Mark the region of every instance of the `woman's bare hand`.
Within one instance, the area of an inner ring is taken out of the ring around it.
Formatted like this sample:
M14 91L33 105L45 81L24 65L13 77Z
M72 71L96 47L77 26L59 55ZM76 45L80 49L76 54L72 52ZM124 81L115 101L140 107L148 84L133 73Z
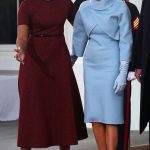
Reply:
M15 56L16 60L23 64L24 64L25 54L23 51L18 48L16 50L15 48L16 55Z

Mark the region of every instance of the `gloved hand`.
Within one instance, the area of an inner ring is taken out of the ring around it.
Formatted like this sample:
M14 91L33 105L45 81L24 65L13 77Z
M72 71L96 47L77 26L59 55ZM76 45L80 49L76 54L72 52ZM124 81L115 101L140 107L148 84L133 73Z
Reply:
M120 67L120 71L119 76L118 74L116 81L115 79L114 89L116 94L119 94L123 92L126 86L127 79L127 75L128 71L129 63L125 61L121 61Z
M135 74L135 72L129 72L128 75L127 80L130 81L135 80L136 79Z
M71 55L71 59L72 65L73 67L78 57L75 55Z

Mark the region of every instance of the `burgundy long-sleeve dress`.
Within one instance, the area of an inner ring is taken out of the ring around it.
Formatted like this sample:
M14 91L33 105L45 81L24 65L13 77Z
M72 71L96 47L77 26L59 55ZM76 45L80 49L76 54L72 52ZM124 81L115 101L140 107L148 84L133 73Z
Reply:
M77 141L86 138L87 134L86 127L83 120L83 111L80 97L77 85L72 68L68 49L66 45L63 33L64 29L64 24L66 20L73 21L75 13L71 0L53 0L49 1L43 0L24 0L21 5L19 10L18 19L18 25L28 25L30 30L29 40L28 43L27 48L25 51L26 57L23 65L20 66L19 81L20 107L19 127L18 140L18 146L23 147L36 147L36 148L53 146L54 145L72 145L77 144Z

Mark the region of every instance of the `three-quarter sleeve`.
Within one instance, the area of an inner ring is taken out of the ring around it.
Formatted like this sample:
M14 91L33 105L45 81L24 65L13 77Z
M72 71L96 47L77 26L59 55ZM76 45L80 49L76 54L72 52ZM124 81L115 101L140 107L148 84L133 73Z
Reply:
M28 0L24 0L21 4L18 12L18 25L29 25L30 23L29 8Z
M87 45L88 37L84 27L84 24L83 24L81 16L79 11L78 11L75 18L74 23L73 39L73 53L72 51L73 55L79 56L77 57L82 57L84 53L86 45Z
M124 61L129 62L131 59L132 48L133 40L132 34L131 19L130 11L129 10L125 3L124 2L122 9L122 13L119 19L119 27L120 37L119 41L120 55L120 61Z

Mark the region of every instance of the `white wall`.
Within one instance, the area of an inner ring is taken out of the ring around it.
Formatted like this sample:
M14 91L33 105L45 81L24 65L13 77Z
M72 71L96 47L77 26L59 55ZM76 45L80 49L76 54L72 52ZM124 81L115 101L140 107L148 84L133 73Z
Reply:
M14 59L14 54L13 50L15 46L16 45L0 45L0 70L18 70L19 63ZM132 92L132 96L131 100L132 104L132 120L131 129L134 130L138 130L139 128L139 116L140 96L140 84L136 81L135 80L132 84L133 89ZM74 67L74 71L76 75L77 80L80 90L81 95L83 101L83 95L84 91L83 86L83 75L82 77L83 72L82 63L82 59L79 59ZM71 25L68 24L70 23L66 23L65 30L65 34L67 43L70 51L71 51L72 35L72 29ZM142 0L130 0L135 4L136 4L140 11L140 9ZM84 100L83 103L84 105Z
M0 45L0 70L18 70L19 64L15 59L14 57L15 53L14 51L15 47L15 45Z
M128 0L137 6L140 12L142 1L143 0Z

